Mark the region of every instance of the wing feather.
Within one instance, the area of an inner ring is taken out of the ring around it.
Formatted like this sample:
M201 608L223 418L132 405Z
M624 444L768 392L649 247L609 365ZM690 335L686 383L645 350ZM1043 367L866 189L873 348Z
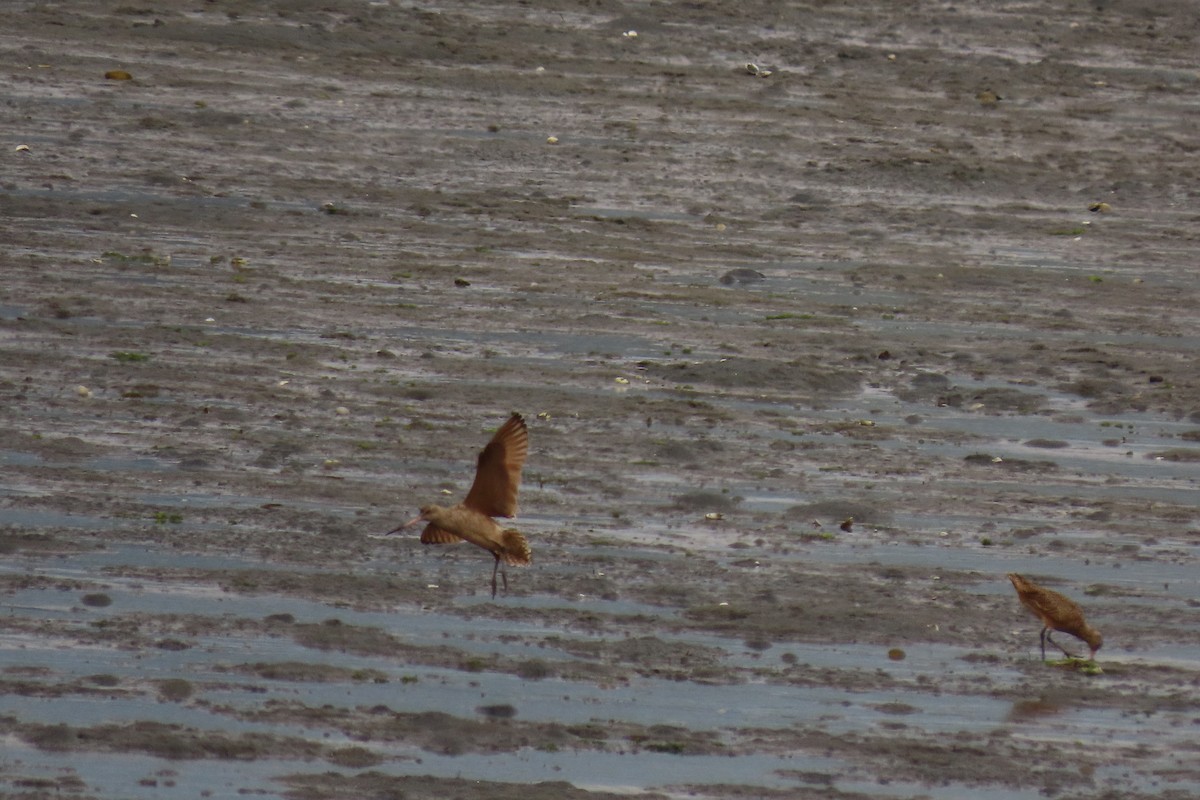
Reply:
M421 535L420 540L423 544L454 544L464 540L457 535L430 523L426 526Z
M517 513L517 497L521 474L528 452L528 433L524 418L515 413L500 428L479 455L475 479L463 503L466 507L489 516L512 517Z

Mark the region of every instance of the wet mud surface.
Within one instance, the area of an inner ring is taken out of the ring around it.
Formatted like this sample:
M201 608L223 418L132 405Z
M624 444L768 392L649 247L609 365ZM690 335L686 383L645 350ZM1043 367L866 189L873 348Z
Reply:
M19 3L0 39L4 59L0 388L4 412L0 522L2 792L13 797L549 798L662 797L1178 798L1197 794L1200 412L1195 120L1197 24L1190 3L910 4L621 3L451 4L276 1L181 4ZM465 493L477 450L513 409L527 416L531 442L517 525L533 544L533 566L509 569L509 594L490 599L488 555L468 546L426 549L413 536L376 539L424 503ZM1076 599L1105 638L1097 674L1040 661L1037 629L1003 576L1021 571Z

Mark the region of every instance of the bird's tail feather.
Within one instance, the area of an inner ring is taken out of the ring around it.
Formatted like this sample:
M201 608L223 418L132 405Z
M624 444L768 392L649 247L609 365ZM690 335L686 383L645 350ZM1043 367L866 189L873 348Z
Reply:
M530 564L531 559L531 550L524 536L518 531L512 528L503 530L501 538L504 549L501 557L506 565L522 566Z

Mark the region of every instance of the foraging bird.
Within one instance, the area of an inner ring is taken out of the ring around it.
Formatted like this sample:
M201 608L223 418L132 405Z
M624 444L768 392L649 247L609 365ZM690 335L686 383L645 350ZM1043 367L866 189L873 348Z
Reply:
M1049 633L1052 629L1070 634L1086 642L1091 649L1090 659L1094 659L1103 642L1102 635L1087 623L1079 606L1074 602L1060 593L1040 586L1028 579L1014 573L1008 573L1008 577L1012 583L1022 604L1036 615L1042 621L1041 641L1042 659L1045 660L1045 647L1047 639L1057 647L1069 658L1077 658L1052 639Z
M389 532L394 534L422 520L428 523L421 535L421 543L450 544L465 540L492 553L495 559L491 585L493 599L497 592L497 570L502 575L504 588L507 593L507 576L502 565L529 565L531 558L531 550L524 536L515 529L504 528L491 517L513 518L517 511L517 496L521 473L528 451L528 434L525 422L521 415L515 413L498 430L479 455L474 482L463 501L449 508L433 504L421 507L419 516Z

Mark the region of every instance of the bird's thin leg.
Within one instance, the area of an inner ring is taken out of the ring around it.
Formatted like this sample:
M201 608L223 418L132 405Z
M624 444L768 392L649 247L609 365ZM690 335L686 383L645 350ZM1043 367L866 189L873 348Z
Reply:
M508 591L507 574L505 567L502 564L500 567L500 574L502 579L502 583L505 594L507 595Z
M1048 636L1048 628L1044 626L1041 632L1040 636L1041 648L1041 654L1043 663L1046 659L1045 647L1046 639Z
M1079 658L1070 652L1057 642L1052 639L1050 635L1049 628L1046 631L1046 639L1048 640L1064 654L1067 658L1074 659ZM1043 659L1044 661L1044 654Z
M491 580L492 598L495 599L497 592L497 572L500 566L500 557L496 555L493 573ZM506 577L505 579L505 587L507 591Z

